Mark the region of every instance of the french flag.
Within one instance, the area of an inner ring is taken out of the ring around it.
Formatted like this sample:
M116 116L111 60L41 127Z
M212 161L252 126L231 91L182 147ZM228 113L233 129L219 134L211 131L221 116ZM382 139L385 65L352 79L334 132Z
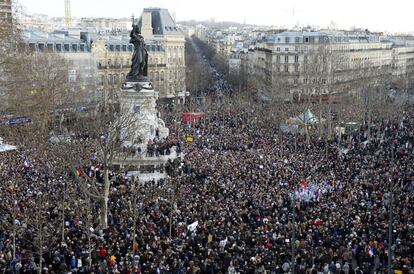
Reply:
M370 250L368 252L369 257L372 257L375 253L375 249L374 248L370 248Z

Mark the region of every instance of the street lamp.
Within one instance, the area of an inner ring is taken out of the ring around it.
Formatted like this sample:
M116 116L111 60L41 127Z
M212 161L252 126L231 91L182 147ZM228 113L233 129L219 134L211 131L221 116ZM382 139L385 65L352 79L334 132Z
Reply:
M392 274L392 243L393 223L393 189L394 185L393 178L390 177L394 175L391 172L389 180L389 195L388 216L388 264L387 269L388 267L388 274ZM392 164L394 164L394 144L391 148Z
M295 256L296 251L295 247L296 237L296 230L295 232L296 226L296 205L295 207L296 199L296 193L295 188L293 183L292 192L292 234L291 245L292 250L291 251L292 255L291 260L291 266L292 270L291 273L294 274L295 274L296 264L296 254ZM296 173L295 170L292 169L288 167L284 167L288 170L292 172L293 177L294 177Z

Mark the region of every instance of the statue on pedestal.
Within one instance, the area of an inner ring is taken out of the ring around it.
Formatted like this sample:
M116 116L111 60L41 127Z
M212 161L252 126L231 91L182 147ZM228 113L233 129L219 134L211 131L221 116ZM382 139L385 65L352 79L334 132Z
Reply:
M141 34L139 26L133 22L133 28L130 34L130 43L134 45L134 53L133 53L131 69L127 77L127 81L135 82L144 81L148 81L148 53L145 46L144 38Z

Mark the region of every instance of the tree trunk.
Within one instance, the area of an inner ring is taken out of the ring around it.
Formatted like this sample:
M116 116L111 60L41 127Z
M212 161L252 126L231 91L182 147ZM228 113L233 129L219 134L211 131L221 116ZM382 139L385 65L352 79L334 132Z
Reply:
M108 228L108 210L109 194L110 184L108 167L106 165L104 168L104 190L101 208L100 213L100 227L104 229Z
M367 136L367 140L370 140L371 138L371 110L369 107L368 112L368 127Z
M319 137L322 137L322 98L320 93L319 98Z
M87 225L86 230L87 228L88 246L88 262L89 270L93 269L92 268L92 258L91 237L91 230L90 232L91 225L90 214L91 208L90 203L90 199L91 198L87 197L87 213L86 211L87 216L86 217Z
M43 224L39 215L38 217L38 230L39 236L38 234L39 242L39 274L43 273L42 272L43 266L43 230ZM38 214L40 214L39 212Z
M16 213L15 207L14 205L13 220L13 260L17 259L16 258L16 217L15 219Z
M65 202L63 202L62 211L62 224L61 239L61 240L62 245L65 241Z
M329 136L333 136L332 127L333 122L332 119L332 111L331 100L331 96L329 96L328 101L328 107L329 113L328 122L329 120L328 125L328 132ZM338 119L337 120L338 122Z
M43 273L42 272L43 266L43 261L42 263L43 257L43 243L42 245L43 238L41 234L40 236L40 240L39 253L40 251L39 256L39 274Z

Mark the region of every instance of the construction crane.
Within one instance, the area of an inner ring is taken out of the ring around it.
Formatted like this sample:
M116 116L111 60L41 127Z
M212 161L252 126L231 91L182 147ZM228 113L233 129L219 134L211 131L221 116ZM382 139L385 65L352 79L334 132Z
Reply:
M64 0L65 12L65 23L68 28L71 27L72 23L71 10L70 0Z

